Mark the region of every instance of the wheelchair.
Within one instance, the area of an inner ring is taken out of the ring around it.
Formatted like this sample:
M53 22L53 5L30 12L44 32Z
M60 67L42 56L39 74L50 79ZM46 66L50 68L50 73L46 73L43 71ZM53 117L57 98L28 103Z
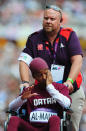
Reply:
M71 108L64 108L62 113L61 111L61 116L60 119L61 117L60 131L72 131L72 126L71 115L73 112ZM4 123L4 131L7 131L8 124L11 117L12 116L17 116L26 121L27 121L27 115L28 117L27 113L25 103L23 106L16 111L8 110L5 112L9 114L8 115L7 119Z

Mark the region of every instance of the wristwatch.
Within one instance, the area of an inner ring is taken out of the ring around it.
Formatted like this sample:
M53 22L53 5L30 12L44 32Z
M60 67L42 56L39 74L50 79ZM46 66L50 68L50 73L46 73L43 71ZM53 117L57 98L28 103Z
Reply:
M27 83L29 84L29 81L22 81L22 84Z

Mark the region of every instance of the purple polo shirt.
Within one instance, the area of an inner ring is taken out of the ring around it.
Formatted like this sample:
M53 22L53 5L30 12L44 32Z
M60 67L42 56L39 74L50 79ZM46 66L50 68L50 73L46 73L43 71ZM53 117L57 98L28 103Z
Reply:
M53 44L53 47L51 44L48 40L48 38L47 38L45 33L44 30L41 30L32 34L29 36L27 41L26 46L23 50L19 58L19 60L23 60L24 61L29 65L30 61L31 63L32 58L39 57L43 58L47 63L49 67L50 69L51 67L51 63L52 65L54 61L55 64L61 65L64 65L65 67L63 82L66 81L67 78L70 70L71 65L71 61L70 60L71 56L78 55L82 55L82 52L79 40L75 32L73 31L72 30L68 40L66 40L66 38L60 34L61 29L62 29L64 28L60 28L60 30ZM74 87L77 88L77 85L74 81ZM58 39L59 37L59 41L57 41Z

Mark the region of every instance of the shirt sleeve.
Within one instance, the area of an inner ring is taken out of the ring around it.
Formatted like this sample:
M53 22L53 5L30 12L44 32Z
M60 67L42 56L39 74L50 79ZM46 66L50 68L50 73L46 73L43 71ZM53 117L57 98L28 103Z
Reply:
M57 90L56 90L52 84L49 84L46 88L46 89L50 95L51 96L63 107L67 108L70 107L71 103L70 99L66 96L61 93Z
M15 111L24 104L27 100L28 99L23 100L22 101L21 96L18 97L12 101L9 105L9 110L14 110Z
M24 61L28 66L30 63L33 59L33 46L31 41L29 37L28 38L28 39L26 43L26 45L22 52L21 52L19 57L18 60L21 61L19 60Z
M70 57L76 55L83 55L82 50L80 44L80 42L75 32L72 32L68 41L68 49Z

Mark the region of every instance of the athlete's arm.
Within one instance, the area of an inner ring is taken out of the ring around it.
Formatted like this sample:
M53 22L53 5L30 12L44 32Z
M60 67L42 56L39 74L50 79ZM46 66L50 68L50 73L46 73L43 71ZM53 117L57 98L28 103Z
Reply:
M47 91L50 95L51 96L58 102L61 106L66 108L70 106L71 103L69 98L61 93L57 90L56 90L52 84L52 76L50 71L48 70L47 74L46 83L46 89Z
M33 96L38 95L37 93L31 93L31 91L33 88L34 87L30 87L28 88L24 91L22 95L13 100L9 105L9 109L11 110L15 110L14 111L18 109L20 107L26 102L28 101L26 100Z
M24 104L27 100L23 100L22 101L21 96L18 97L12 101L9 105L9 110L14 110L15 111Z
M71 103L69 98L66 96L65 96L62 94L57 90L56 90L52 84L49 84L46 88L46 89L50 95L51 96L63 107L67 108L70 107Z

